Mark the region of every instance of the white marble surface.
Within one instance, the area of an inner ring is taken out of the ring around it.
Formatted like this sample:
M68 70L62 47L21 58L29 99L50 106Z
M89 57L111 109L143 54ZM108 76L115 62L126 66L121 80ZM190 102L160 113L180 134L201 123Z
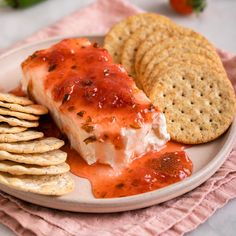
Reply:
M235 26L236 20L236 0L208 0L208 7L203 14L198 17L194 15L186 17L182 17L175 14L171 11L167 4L167 0L131 0L129 1L143 8L148 11L153 11L165 14L182 24L190 27L202 33L210 39L217 47L236 53L236 30ZM1 31L0 36L0 49L6 47L7 47L21 39L23 39L43 27L54 22L64 16L94 1L92 0L48 0L43 3L28 9L17 11L9 9L0 9L0 27ZM189 234L189 236L236 236L236 200L231 200L226 206L219 210L207 221ZM0 236L11 236L15 235L5 227L0 224Z

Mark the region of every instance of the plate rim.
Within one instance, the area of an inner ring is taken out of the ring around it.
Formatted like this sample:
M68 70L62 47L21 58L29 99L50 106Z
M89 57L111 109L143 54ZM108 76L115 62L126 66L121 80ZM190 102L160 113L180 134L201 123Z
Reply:
M169 195L171 197L164 200L166 201L176 197L172 197L173 187L175 187L177 192L183 189L187 189L183 193L176 196L182 196L184 194L194 189L203 183L213 175L221 166L226 160L233 147L235 141L236 135L236 116L232 123L226 132L227 137L225 142L222 147L219 151L207 165L189 177L179 182L170 185L166 187L148 192L130 196L120 198L92 199L88 199L85 201L80 203L88 204L94 207L107 207L112 206L114 207L120 204L128 205L134 202L139 202L142 197L141 202L150 201L156 198L161 198ZM66 35L62 36L52 37L45 39L30 43L27 43L18 47L12 49L0 55L0 60L1 60L19 51L33 47L41 44L48 43L53 43L60 40L68 38L74 38L78 37L83 38L90 38L94 37L99 38L104 38L104 35L91 35L87 36L75 35ZM8 188L19 192L24 193L26 192L13 189L8 187ZM62 201L68 201L67 199ZM132 209L137 209L136 207ZM113 210L109 212L114 212ZM54 199L54 197L51 198Z

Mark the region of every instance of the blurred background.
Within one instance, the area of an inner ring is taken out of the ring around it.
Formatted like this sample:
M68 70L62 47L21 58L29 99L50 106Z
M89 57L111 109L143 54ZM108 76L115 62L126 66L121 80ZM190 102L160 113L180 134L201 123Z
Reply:
M145 10L160 13L166 15L183 25L190 27L203 34L218 47L233 52L231 53L236 53L236 45L235 41L236 37L236 0L207 0L207 6L203 12L198 15L194 14L186 15L178 15L171 7L168 0L126 0ZM0 27L1 31L0 36L0 48L8 47L16 42L29 36L41 28L48 25L77 10L93 2L93 0L32 0L20 0L16 1L10 0L0 0L0 2L7 2L14 5L14 2L35 2L39 1L41 2L30 7L22 9L14 9L10 7L0 7ZM176 0L181 2L183 0Z

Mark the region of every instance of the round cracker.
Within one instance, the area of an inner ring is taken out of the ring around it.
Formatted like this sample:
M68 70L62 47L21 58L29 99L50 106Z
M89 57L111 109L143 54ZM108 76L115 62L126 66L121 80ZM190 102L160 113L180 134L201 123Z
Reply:
M73 179L72 178L71 174L68 173L59 175L50 175L52 176L47 175L37 176L31 175L15 176L5 173L0 172L0 183L14 189L23 191L46 195L51 195L58 196L62 195L67 194L73 191L75 184Z
M0 114L0 122L4 122L7 123L12 126L20 126L29 128L32 127L36 127L40 124L39 123L35 121L31 121L21 120L20 119L6 116L1 116Z
M23 105L32 105L33 103L34 102L30 100L26 97L22 97L18 96L8 93L1 93L0 91L0 101L9 103L13 103Z
M0 126L0 134L12 134L22 132L26 130L28 129L25 127L13 126L13 127L6 123L1 123Z
M1 162L0 163L0 172L5 172L14 175L55 175L62 174L66 173L70 171L70 167L67 163L63 163L58 165L44 167L38 166L21 164L9 161L3 161Z
M141 43L152 33L156 31L163 32L163 34L172 29L178 27L178 26L174 24L167 21L165 22L154 21L151 24L144 27L141 27L136 31L128 38L124 44L121 57L121 63L125 68L128 71L126 72L135 78L136 78L135 66L134 65L135 63L136 53Z
M41 105L36 104L25 106L24 106L17 104L1 102L0 100L0 107L8 108L9 109L13 111L16 111L26 113L37 115L43 115L48 113L48 109L45 107Z
M179 26L180 27L174 27L167 30L163 32L164 31L156 31L152 34L151 34L147 37L145 41L142 42L138 48L135 59L135 66L136 74L139 75L139 72L140 64L145 54L154 46L159 43L160 44L164 42L167 39L174 36L181 38L181 37L186 36L192 37L200 40L204 43L210 47L210 44L208 40L204 37L198 33L190 29ZM211 46L212 50L214 50L214 46Z
M235 97L233 88L225 73L219 73L210 67L198 65L189 65L185 63L180 63L172 67L156 80L150 93L150 98L154 105L158 106L160 110L164 112L166 117L168 131L171 135L171 139L175 141L187 144L196 144L208 142L215 139L225 132L232 122L235 112Z
M39 116L37 116L30 114L19 112L13 111L8 109L2 108L0 106L0 115L4 115L11 116L21 119L35 121L39 119Z
M156 14L150 13L142 13L140 14L134 15L127 18L112 27L110 31L107 34L104 40L104 46L109 52L112 56L115 63L120 63L121 61L121 54L124 43L130 36L132 34L140 27L149 25L155 21L164 22L164 23L168 22L172 22L171 20L164 16Z
M171 49L170 51L166 50L162 53L160 53L160 57L156 58L155 58L151 61L149 66L147 66L147 71L143 74L139 76L139 80L141 81L146 92L150 89L152 89L153 80L155 80L155 76L151 76L154 74L158 75L167 70L168 70L169 67L179 63L179 62L183 62L187 63L191 67L192 64L198 64L202 65L206 64L210 67L214 68L218 71L220 72L224 71L223 65L222 64L220 60L218 60L217 55L212 54L207 50L203 48L196 48L196 52L192 49L181 52L178 52L178 50L172 54Z
M213 70L217 71L218 73L222 73L224 78L226 75L222 63L218 61L214 61L208 58L203 54L202 55L197 53L179 53L181 54L171 56L166 58L166 59L161 61L159 64L155 65L155 66L148 76L149 77L144 77L140 76L140 80L146 93L149 94L150 90L152 90L153 86L158 78L160 78L162 74L166 72L169 68L179 64L180 63L185 63L185 65L189 67L190 71L192 66L197 65L204 67L206 66Z
M58 165L66 161L67 155L67 153L60 150L54 150L49 152L32 154L15 154L0 150L0 160L2 161L7 160L19 163L34 165L45 166Z
M27 130L22 132L13 134L0 134L0 142L7 142L5 143L15 142L28 141L40 138L41 138L45 135L41 132L29 130Z
M180 38L178 37L172 37L167 39L163 42L162 43L158 43L149 50L144 56L141 62L140 63L139 72L139 76L143 79L148 78L148 77L153 70L155 66L165 59L166 58L170 57L174 57L176 58L180 56L181 58L182 53L195 53L203 55L210 59L214 62L218 62L221 67L223 67L219 57L215 50L211 50L211 44L210 46L205 43L206 42L198 39L199 38L192 37L184 36Z
M17 153L41 153L48 152L54 150L56 150L60 148L64 145L64 141L61 140L53 137L49 137L51 138L44 138L40 140L28 141L28 142L8 143L0 143L0 150L3 150L8 152Z

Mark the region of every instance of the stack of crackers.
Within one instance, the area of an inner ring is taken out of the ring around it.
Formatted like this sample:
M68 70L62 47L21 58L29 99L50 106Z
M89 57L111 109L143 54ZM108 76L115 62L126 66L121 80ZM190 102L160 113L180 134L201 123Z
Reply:
M132 16L115 25L108 33L105 38L104 46L111 54L115 62L123 64L127 71L135 80L138 87L142 89L156 106L166 115L168 130L171 136L172 140L187 144L196 144L208 142L215 139L225 132L232 122L235 112L235 96L233 88L229 80L219 57L214 47L206 38L190 29L185 28L175 23L164 16L147 13Z
M74 182L69 174L70 167L66 162L67 154L59 149L64 145L64 141L58 139L53 137L44 138L44 133L30 129L39 125L39 119L40 115L44 115L48 112L47 108L33 103L32 101L25 97L20 97L10 94L0 93L0 183L19 190L47 195L62 195L72 191L74 186Z

